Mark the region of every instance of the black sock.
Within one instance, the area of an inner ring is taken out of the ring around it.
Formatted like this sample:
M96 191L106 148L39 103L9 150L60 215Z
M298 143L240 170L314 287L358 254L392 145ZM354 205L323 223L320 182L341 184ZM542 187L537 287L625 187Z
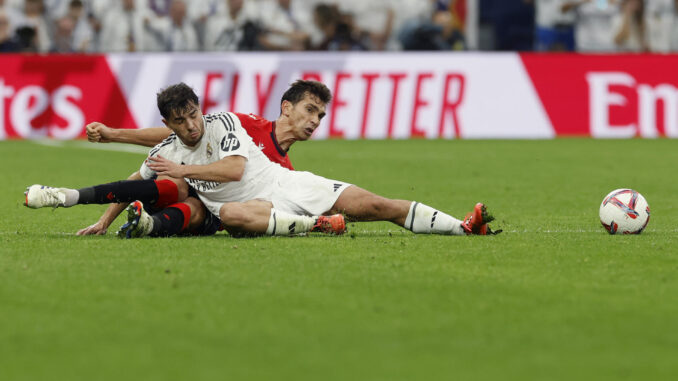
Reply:
M78 188L79 195L78 204L102 204L126 202L130 202L138 200L144 203L153 204L157 202L159 196L157 186L154 180L126 180L79 189Z
M161 237L173 236L181 232L184 227L184 213L179 209L174 207L170 207L152 215L154 222L153 230L151 231L150 236Z

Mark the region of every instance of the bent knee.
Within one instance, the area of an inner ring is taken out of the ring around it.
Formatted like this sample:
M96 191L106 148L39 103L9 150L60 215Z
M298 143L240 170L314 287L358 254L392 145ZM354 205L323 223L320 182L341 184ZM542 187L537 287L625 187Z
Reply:
M189 197L183 202L190 207L191 211L191 217L190 222L191 226L198 225L202 223L206 216L206 210L202 202L197 199L193 197Z
M247 221L248 217L244 207L239 203L224 203L220 209L220 218L223 224L232 227L236 227L244 225Z
M177 202L182 202L188 198L189 194L189 186L185 180L166 176L161 176L156 179L159 180L166 180L170 181L175 184L177 191Z

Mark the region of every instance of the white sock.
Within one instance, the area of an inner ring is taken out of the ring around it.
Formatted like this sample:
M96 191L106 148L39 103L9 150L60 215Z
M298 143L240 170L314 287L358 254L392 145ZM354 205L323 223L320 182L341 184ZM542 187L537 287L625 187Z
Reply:
M415 233L453 235L464 235L466 234L461 225L462 221L458 220L450 215L434 209L426 205L416 202L412 202L405 222L404 227Z
M272 208L268 226L266 233L268 235L280 235L287 236L310 231L316 222L316 217L303 216L286 213Z
M74 189L64 188L59 188L60 191L66 196L64 204L65 207L70 207L75 205L78 203L80 195L78 191Z

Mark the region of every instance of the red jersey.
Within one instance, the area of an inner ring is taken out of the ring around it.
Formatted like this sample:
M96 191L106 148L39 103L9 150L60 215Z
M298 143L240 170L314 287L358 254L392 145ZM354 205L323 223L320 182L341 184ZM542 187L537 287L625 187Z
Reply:
M247 114L235 113L244 128L253 140L254 144L258 146L267 157L271 161L291 170L294 170L288 155L279 145L276 139L275 132L275 123L253 114Z

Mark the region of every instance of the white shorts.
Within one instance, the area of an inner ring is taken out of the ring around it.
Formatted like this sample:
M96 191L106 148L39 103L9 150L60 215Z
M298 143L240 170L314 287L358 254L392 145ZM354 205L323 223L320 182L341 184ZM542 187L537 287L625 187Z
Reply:
M292 171L285 176L280 178L272 195L271 201L275 209L292 214L314 216L323 214L331 210L341 193L351 185L351 184L322 177L306 171Z
M306 171L288 171L271 185L270 199L265 201L271 201L275 209L292 214L314 216L323 214L331 210L341 193L352 184L325 178ZM218 216L224 201L213 201L201 196L201 200L212 214Z

